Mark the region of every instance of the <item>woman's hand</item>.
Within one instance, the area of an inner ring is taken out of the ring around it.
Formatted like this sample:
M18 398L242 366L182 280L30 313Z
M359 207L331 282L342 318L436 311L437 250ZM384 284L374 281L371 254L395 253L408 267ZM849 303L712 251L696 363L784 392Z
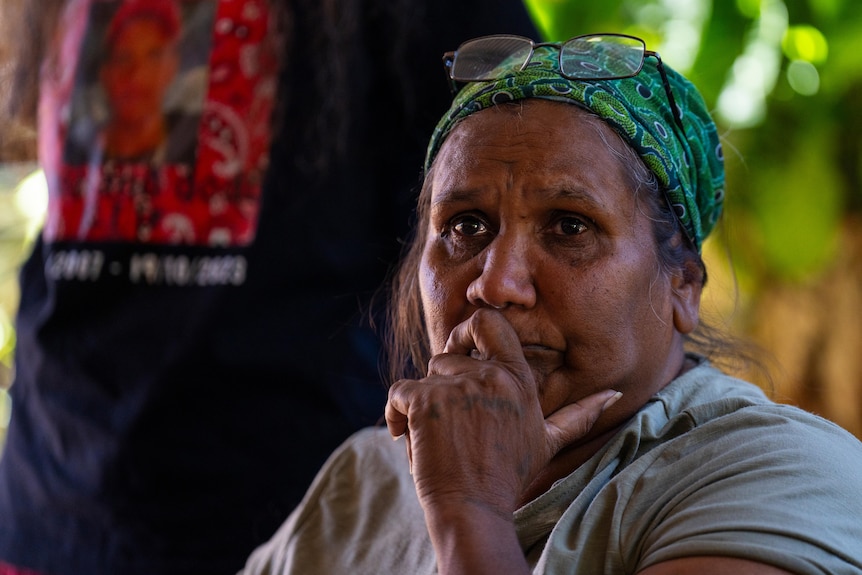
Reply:
M430 360L427 378L419 380L400 380L391 387L386 412L387 426L394 437L405 435L416 487L439 558L459 553L458 549L440 550L447 540L472 552L485 548L478 540L469 545L465 538L484 537L491 525L512 531L502 540L500 533L494 536L492 547L502 541L510 541L523 563L523 557L515 537L512 516L522 494L538 474L561 449L587 434L603 410L620 395L611 390L594 394L545 417L542 412L536 381L524 355L518 336L502 314L494 310L481 309L453 330L443 352ZM457 537L446 538L447 533L458 533Z

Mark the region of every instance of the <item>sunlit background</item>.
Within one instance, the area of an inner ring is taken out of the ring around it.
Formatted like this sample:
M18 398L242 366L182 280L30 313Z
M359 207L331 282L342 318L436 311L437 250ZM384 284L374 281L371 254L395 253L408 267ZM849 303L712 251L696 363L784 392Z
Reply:
M669 64L686 75L700 88L719 125L723 137L728 176L726 212L721 228L704 246L710 277L704 308L711 322L756 341L777 360L772 385L755 373L739 372L770 389L777 398L819 413L862 437L862 167L862 3L857 0L524 0L546 38L554 41L590 32L622 32L639 36ZM13 317L18 301L16 275L43 218L46 202L45 184L34 165L0 157L0 438L11 410L3 390L11 381L14 341Z

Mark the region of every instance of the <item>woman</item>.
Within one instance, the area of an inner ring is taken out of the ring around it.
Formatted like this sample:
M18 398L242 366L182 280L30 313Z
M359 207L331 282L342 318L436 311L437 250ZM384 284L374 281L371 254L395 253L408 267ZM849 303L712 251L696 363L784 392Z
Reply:
M692 573L862 573L862 502L862 445L848 433L809 413L770 402L757 387L721 374L705 357L686 352L685 343L697 327L700 297L706 274L699 250L721 211L724 177L717 132L695 88L632 38L602 35L535 47L525 40L499 37L464 44L449 62L453 80L475 80L462 90L432 136L418 211L418 229L397 278L394 302L395 359L411 356L413 371L390 387L385 429L361 431L334 453L299 507L272 540L249 558L246 573Z

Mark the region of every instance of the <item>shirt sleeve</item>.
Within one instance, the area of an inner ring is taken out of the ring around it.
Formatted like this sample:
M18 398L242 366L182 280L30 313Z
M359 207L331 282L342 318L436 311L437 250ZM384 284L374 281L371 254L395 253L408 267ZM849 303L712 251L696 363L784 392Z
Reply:
M632 474L631 484L618 490L621 500L616 507L621 555L626 558L627 572L635 572L657 563L681 557L716 555L760 561L799 574L862 573L862 445L856 438L829 422L792 407L775 405L748 408L705 424L640 460L641 472Z

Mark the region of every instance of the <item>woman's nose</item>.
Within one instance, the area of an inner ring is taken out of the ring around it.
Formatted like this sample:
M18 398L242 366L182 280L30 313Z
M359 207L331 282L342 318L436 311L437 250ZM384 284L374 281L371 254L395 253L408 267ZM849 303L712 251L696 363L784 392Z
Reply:
M529 309L535 305L537 297L534 280L534 267L535 261L531 262L529 240L522 237L507 237L499 234L484 250L481 272L469 285L467 291L468 301L479 307L490 307L501 309L510 306L518 306Z

